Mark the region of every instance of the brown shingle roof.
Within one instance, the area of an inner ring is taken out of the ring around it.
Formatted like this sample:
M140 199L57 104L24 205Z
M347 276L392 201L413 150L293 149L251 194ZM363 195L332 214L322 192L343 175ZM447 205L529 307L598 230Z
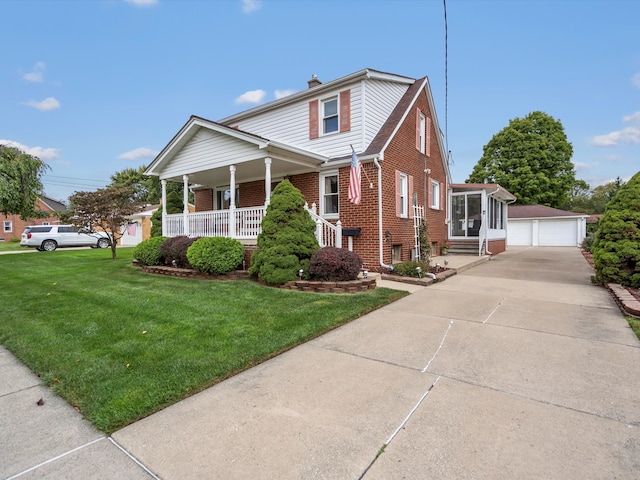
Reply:
M541 205L511 205L508 209L508 219L533 218L569 217L584 216L584 214L572 212Z

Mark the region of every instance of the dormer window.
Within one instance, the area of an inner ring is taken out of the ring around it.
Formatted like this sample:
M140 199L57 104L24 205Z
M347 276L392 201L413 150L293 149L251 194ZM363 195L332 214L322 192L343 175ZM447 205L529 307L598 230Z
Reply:
M339 130L338 103L337 96L323 101L322 102L323 134L326 134L336 132Z

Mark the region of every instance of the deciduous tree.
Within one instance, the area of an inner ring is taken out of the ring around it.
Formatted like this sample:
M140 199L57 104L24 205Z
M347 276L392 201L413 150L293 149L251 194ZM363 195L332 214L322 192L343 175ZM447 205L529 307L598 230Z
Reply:
M127 223L127 218L140 210L140 204L135 199L134 187L119 185L110 185L105 188L90 192L75 192L70 198L71 206L67 215L68 220L84 232L92 232L100 229L108 234L111 246L112 258L116 260L116 250L117 242L124 233L124 227Z
M4 145L0 145L0 212L6 215L18 214L24 220L31 218L39 218L49 215L36 208L37 199L44 194L41 177L50 167L38 158L28 154L14 147Z
M539 204L559 208L566 204L571 190L575 183L575 170L571 159L573 152L572 145L568 141L561 122L544 113L537 110L522 118L516 118L510 121L509 125L495 135L483 149L483 156L475 166L467 182L472 183L498 183L516 196L519 204Z

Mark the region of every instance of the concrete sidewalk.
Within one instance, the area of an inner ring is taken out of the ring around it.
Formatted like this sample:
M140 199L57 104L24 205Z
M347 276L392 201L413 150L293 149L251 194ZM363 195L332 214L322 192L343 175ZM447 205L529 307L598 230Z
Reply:
M640 479L640 344L606 290L590 285L591 269L576 248L516 248L430 287L416 287L413 294L215 386L121 430L108 439L81 420L76 412L39 385L37 377L25 380L23 367L7 353L0 352L0 370L11 388L0 387L0 478L153 478L136 461L161 479L394 479L398 478L475 479ZM45 407L34 403L42 395Z

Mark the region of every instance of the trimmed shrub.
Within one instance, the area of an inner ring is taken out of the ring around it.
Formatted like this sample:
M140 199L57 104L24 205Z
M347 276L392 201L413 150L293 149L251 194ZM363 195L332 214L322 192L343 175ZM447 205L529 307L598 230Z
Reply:
M282 284L296 279L298 270L308 271L309 261L314 251L319 248L315 235L315 222L304 208L305 202L304 198L300 191L287 180L283 180L274 190L262 224L262 232L258 237L258 248L253 254L251 260L250 274L269 284Z
M164 265L164 259L160 251L160 246L166 239L166 237L159 236L161 237L152 237L140 243L134 247L133 254L133 258L145 265L149 266Z
M172 264L179 268L191 268L187 256L187 250L199 237L176 236L178 237L167 238L160 246L160 252L167 264Z
M224 237L203 237L196 240L187 250L187 258L190 265L196 270L205 273L222 275L231 272L241 265L244 257L244 246L238 240Z
M429 269L429 264L425 262L413 261L409 261L394 265L394 273L401 276L420 277L424 277ZM417 268L420 268L420 272L418 272Z
M640 288L640 172L634 175L629 181L621 186L615 195L607 204L605 212L599 223L592 251L596 274L596 280L601 283L618 283L625 286Z
M362 266L362 259L354 252L345 249L333 247L324 247L314 252L309 262L309 273L312 279L316 279L322 281L347 281L356 279Z

